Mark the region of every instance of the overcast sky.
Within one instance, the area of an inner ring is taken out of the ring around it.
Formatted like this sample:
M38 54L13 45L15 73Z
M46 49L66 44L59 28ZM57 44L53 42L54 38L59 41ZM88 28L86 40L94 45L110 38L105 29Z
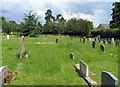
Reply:
M47 9L51 9L54 16L55 16L60 13L61 13L66 20L70 20L69 19L74 17L79 18L86 19L92 21L93 21L95 27L99 25L100 23L104 23L108 24L111 19L111 15L112 11L111 12L112 7L112 3L119 0L87 0L0 0L0 16L4 16L6 19L7 20L14 20L18 23L22 22L24 17L24 13L27 13L32 10L32 11L37 13L39 15L41 23L45 23L44 16L45 18L45 11L46 13Z

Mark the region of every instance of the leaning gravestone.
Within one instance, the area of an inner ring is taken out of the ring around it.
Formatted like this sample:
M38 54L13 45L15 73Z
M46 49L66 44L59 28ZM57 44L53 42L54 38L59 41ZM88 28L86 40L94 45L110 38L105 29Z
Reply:
M9 35L7 35L7 41L9 39Z
M21 37L21 41L20 54L20 60L23 56L24 50L24 36Z
M114 75L109 72L104 71L102 72L102 76L101 83L102 87L118 87L118 80Z
M4 79L5 77L8 73L8 67L7 66L3 66L1 67L0 68L0 87L4 84Z
M105 46L104 45L100 45L100 51L105 52Z

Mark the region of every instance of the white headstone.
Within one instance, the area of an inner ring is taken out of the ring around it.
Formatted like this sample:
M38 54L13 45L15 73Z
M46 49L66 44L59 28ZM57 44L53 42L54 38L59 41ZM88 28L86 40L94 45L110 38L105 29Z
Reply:
M9 35L7 35L7 39L9 39Z
M89 72L88 65L86 65L81 59L80 61L80 70L84 76L87 76L85 77L89 76Z
M20 54L20 60L23 56L24 50L24 36L21 37L21 41Z
M112 43L114 46L115 42L114 38L111 38Z
M4 84L4 79L5 77L8 73L8 67L7 66L3 66L1 67L0 68L0 87Z

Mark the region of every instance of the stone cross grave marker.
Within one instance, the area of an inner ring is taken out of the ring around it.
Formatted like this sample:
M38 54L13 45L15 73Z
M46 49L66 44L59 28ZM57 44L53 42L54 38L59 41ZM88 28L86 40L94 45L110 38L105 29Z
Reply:
M8 73L8 67L7 66L3 66L1 67L0 68L0 87L4 84L4 79L5 77Z
M110 87L118 87L118 80L112 73L105 71L103 71L102 74L101 83L102 87L107 87L105 86Z
M20 45L21 43L20 52L20 60L23 56L24 50L24 36L22 36L21 38L21 42Z
M7 41L9 39L9 35L7 33Z
M89 77L89 72L88 65L86 65L81 59L80 61L80 70L83 75L87 77L88 75Z

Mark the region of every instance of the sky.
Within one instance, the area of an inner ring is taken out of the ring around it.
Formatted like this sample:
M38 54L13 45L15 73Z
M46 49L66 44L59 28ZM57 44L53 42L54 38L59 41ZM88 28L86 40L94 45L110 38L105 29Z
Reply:
M51 9L52 11L53 16L55 16L60 13L66 20L68 20L74 17L78 19L79 18L86 19L92 21L94 25L94 27L96 27L101 23L103 23L108 24L110 20L112 20L111 16L112 10L112 3L120 0L0 0L0 16L4 16L8 21L13 20L19 23L23 22L24 14L24 13L28 14L30 10L31 11L36 12L39 17L40 22L43 24L45 23L45 18L44 20L45 15L45 11L46 13L47 9Z

